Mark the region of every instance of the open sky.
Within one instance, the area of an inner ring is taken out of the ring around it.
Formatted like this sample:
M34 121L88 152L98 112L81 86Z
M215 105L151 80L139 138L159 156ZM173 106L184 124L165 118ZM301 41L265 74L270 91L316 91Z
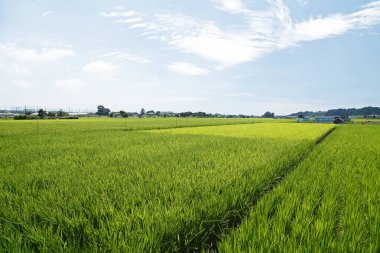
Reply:
M344 0L174 0L0 0L0 107L21 106L40 106L50 108L95 108L99 103L113 110L139 111L143 108L164 111L197 111L253 114L260 115L269 110L281 115L302 110L319 110L380 105L380 1Z

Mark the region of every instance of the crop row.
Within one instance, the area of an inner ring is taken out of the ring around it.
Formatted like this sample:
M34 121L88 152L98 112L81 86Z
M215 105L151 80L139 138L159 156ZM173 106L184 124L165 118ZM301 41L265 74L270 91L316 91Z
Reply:
M0 250L23 251L50 251L54 252L69 251L87 252L102 251L144 252L155 251L192 251L214 246L220 235L236 224L250 209L254 201L259 197L313 146L316 140L332 127L327 125L283 124L246 124L229 126L189 128L189 134L183 128L169 131L112 131L76 132L72 134L19 135L3 136L0 143Z
M258 202L248 218L244 220L240 228L225 237L218 249L222 252L380 252L380 246L380 128L376 126L349 125L338 127L336 131L312 152L310 156L277 188Z
M264 122L269 123L274 123L278 122L282 123L287 122L295 122L294 120L284 119L247 118L178 118L174 117L170 118L115 118L100 117L96 118L83 118L72 120L57 119L35 120L0 120L0 136L16 135L47 134L70 134L80 132L85 133L101 131L110 131L154 129L177 128L197 126L224 125L251 123L260 123Z

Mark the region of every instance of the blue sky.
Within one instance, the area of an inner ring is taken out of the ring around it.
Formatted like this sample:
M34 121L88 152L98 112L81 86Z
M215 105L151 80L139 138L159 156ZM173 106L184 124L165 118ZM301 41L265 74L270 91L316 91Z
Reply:
M45 0L0 0L0 107L21 106L40 106L50 108L94 108L100 103L114 110L138 111L142 108L165 111L201 111L227 113L262 114L268 110L283 114L305 110L321 110L344 107L380 106L380 86L380 1L348 0L212 0L196 1L174 0L147 1L89 0L71 1Z

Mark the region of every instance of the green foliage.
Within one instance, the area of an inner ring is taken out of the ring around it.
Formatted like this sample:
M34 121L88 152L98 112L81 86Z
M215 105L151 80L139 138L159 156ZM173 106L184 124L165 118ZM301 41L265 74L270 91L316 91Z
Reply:
M254 201L275 181L297 161L331 126L327 125L273 124L268 123L142 131L126 131L114 122L126 122L107 118L103 120L53 121L40 121L40 134L28 134L30 124L14 121L12 125L0 120L1 133L0 172L0 251L91 252L102 251L119 252L198 251L203 247L215 243L219 235L238 222L250 209ZM165 121L137 119L141 128L146 123L159 128ZM190 125L205 121L183 121Z
M128 115L126 111L121 110L119 113L120 113L123 118L128 118Z
M46 117L47 116L47 112L45 110L41 109L39 109L38 112L38 117L42 118L41 119Z
M268 111L267 112L266 111L262 117L265 118L274 118L275 114Z
M98 105L97 108L98 111L96 113L97 115L102 116L108 116L110 113L110 109L105 107L102 105Z
M61 118L67 117L70 115L68 113L63 111L64 110L59 110L57 114L58 117Z
M380 126L347 125L337 127L330 137L320 144L303 163L272 192L264 197L253 209L250 215L241 225L239 229L227 236L219 246L219 252L380 252L380 201L380 156Z
M49 118L55 118L56 117L56 113L52 112L48 112L47 115Z
M38 116L34 116L29 114L30 115L17 115L13 117L13 119L18 120L35 120L40 118Z
M67 117L58 121L48 120L39 121L39 128L37 128L37 124L32 124L28 121L10 121L0 120L0 137L4 135L26 135L42 133L60 133L64 134L81 132L82 133L100 131L115 131L153 129L163 129L168 128L196 126L215 125L224 125L239 124L260 123L266 122L269 123L275 123L296 122L294 119L286 120L255 118L240 119L226 118L214 118L210 119L194 118L129 118L125 119L115 118L101 118L95 117L91 118L80 118L79 120L71 121L65 119L78 119L78 117Z

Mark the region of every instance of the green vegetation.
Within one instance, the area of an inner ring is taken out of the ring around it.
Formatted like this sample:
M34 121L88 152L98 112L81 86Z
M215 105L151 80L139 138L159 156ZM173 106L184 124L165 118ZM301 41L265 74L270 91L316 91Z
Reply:
M132 118L117 119L107 118L85 118L77 120L58 120L0 121L0 251L92 252L96 251L127 252L163 252L167 251L188 252L213 249L226 252L380 252L380 237L380 135L379 126L359 124L339 126L322 142L318 142L336 126L329 124L296 124L274 119Z
M161 251L193 251L205 247L213 247L221 234L237 224L250 210L253 204L292 168L314 144L333 125L293 124L289 123L279 124L261 123L211 127L183 128L149 131L124 131L124 121L107 119L107 121L87 119L75 121L39 121L39 135L35 127L21 121L0 121L0 251L49 251L54 252L71 251L84 252L105 251L138 252ZM126 129L170 127L167 121L143 119L131 120ZM205 124L197 119L189 119L181 124ZM223 124L237 122L220 120Z
M345 109L339 108L341 109L331 109L327 111L320 111L316 112L310 111L299 112L291 114L291 116L296 116L301 115L310 117L319 116L365 116L376 115L380 115L380 109L379 107L375 107L367 106L369 107L357 108L359 109L353 108Z
M355 123L375 123L379 124L380 122L380 118L375 118L377 119L371 118L359 118L351 120Z
M325 141L320 144L296 170L285 179L283 183L259 201L248 218L244 220L239 229L227 236L219 246L220 252L380 252L380 130L379 126L348 125L339 127Z
M26 135L41 134L69 134L81 132L84 133L100 131L112 131L131 130L154 129L170 128L196 126L219 125L224 125L250 123L262 123L264 122L273 123L296 122L292 119L273 119L251 118L211 118L207 119L199 118L112 118L100 117L98 118L81 118L78 120L66 120L62 119L50 120L22 120L18 121L10 120L0 120L0 136L13 135L18 135L22 134Z

